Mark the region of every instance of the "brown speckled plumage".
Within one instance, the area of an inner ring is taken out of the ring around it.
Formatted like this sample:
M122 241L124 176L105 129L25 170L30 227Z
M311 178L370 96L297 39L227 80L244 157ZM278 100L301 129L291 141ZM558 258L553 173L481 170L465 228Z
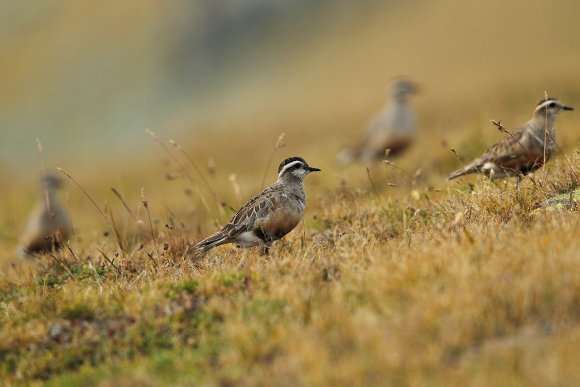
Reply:
M217 232L209 237L196 244L196 255L202 254L214 247L229 243L234 243L240 247L249 247L261 245L267 250L271 244L293 230L302 218L305 207L306 197L303 179L309 173L320 169L310 167L303 159L295 157L284 160L280 165L278 179L274 184L252 198L232 217L230 221Z
M540 168L551 158L556 146L554 142L556 138L555 121L559 112L567 110L573 110L573 108L563 105L558 100L549 98L539 102L531 119L520 128L508 135L485 151L482 156L476 159L466 166L448 175L449 180L465 175L475 173L481 173L495 179L500 178L525 175Z

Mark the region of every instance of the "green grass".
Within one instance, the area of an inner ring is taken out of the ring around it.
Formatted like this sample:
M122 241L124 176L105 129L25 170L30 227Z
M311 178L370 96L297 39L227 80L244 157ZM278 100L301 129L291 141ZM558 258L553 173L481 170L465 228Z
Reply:
M157 224L158 243L173 246L157 255L150 236L139 234L145 248L115 257L115 239L103 241L100 233L72 245L73 250L93 251L93 243L114 260L110 263L98 254L76 254L76 260L67 250L40 260L27 276L17 268L3 277L0 295L0 376L8 383L47 381L54 385L115 383L176 384L404 384L448 385L459 384L548 385L580 380L574 359L580 331L579 233L575 212L554 213L535 209L539 201L567 187L569 175L562 163L555 161L550 177L524 181L519 199L515 194L513 182L495 183L476 178L473 190L441 191L419 185L415 194L406 194L404 175L392 179L401 186L377 190L376 183L388 178L378 170L373 177L375 188L351 185L316 190L310 189L308 220L274 249L271 257L262 257L258 251L222 247L211 251L203 260L195 261L172 247L195 242L188 231L165 232L162 219ZM138 238L125 229L128 239Z
M468 12L449 0L445 5L399 6L347 29L348 20L331 23L286 57L275 58L283 45L261 58L277 72L245 77L211 108L200 117L191 138L181 139L184 151L203 172L219 199L236 208L260 189L265 166L280 132L286 132L286 147L275 151L267 181L274 179L277 160L299 154L324 172L307 177L307 209L304 221L264 258L257 250L221 246L197 261L191 257L193 243L217 229L233 212L219 207L187 158L168 143L169 154L154 141L137 153L118 158L58 160L104 212L107 221L71 180L61 196L73 215L75 230L69 249L28 262L13 260L16 240L36 195L28 176L5 168L0 171L0 195L0 377L2 384L95 385L448 385L555 386L580 384L580 234L577 205L553 212L540 207L547 200L575 188L570 167L579 175L580 158L577 111L563 116L558 121L560 153L533 176L523 180L518 195L513 180L492 182L477 176L447 183L445 176L459 165L451 147L464 162L503 136L487 120L501 118L509 131L526 119L546 88L574 106L578 98L577 50L572 50L577 24L570 8L482 3ZM395 165L355 166L340 170L333 163L334 154L382 104L385 79L402 73L418 78L425 92L415 100L423 136ZM120 192L130 211L126 210L110 187ZM518 26L510 36L501 26ZM149 204L143 208L142 188ZM165 132L155 129L164 142ZM47 158L58 157L46 149Z

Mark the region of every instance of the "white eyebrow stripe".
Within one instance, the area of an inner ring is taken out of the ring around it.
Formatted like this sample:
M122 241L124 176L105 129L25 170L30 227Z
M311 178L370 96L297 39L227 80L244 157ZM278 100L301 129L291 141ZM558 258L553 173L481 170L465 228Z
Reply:
M537 106L536 109L537 110L541 109L542 108L547 107L549 104L554 103L560 105L561 105L558 101L554 100L549 100L542 103L542 104Z
M288 169L293 166L297 164L303 164L303 162L299 160L296 160L284 166L282 170L280 171L279 176L280 176Z

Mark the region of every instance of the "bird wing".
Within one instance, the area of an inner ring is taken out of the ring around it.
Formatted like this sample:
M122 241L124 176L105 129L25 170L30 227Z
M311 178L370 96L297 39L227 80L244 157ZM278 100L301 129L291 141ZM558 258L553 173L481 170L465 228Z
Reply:
M505 170L516 169L525 160L532 157L530 153L522 143L525 132L524 128L515 131L501 140L497 142L485 151L482 156L474 160L469 164L462 168L451 173L447 178L450 180L463 175L474 173L481 173L485 165L489 163L495 164L496 166Z
M492 146L486 151L482 157L487 162L492 162L499 168L504 170L513 171L527 170L536 166L541 166L543 163L543 154L538 154L536 150L532 148L529 141L525 141L524 136L526 133L525 129L520 129Z
M508 160L514 155L523 151L524 152L526 151L524 146L520 142L523 136L524 131L525 130L521 129L506 137L505 137L491 146L491 147L486 150L482 156L482 158L486 158L489 160L501 160L503 159Z
M278 187L270 187L248 201L222 229L228 238L233 238L242 233L251 230L262 220L267 217L272 212L279 208L285 196Z
M276 186L271 186L252 198L231 218L229 222L218 231L195 245L200 248L211 247L230 242L239 235L247 231L254 229L257 224L280 206L285 196L280 188Z

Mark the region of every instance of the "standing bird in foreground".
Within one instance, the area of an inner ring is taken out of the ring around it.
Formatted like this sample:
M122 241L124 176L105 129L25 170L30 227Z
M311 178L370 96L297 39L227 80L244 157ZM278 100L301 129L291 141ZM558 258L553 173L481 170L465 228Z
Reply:
M35 209L31 214L24 232L21 237L18 249L18 255L21 257L33 257L35 253L41 253L56 250L62 247L72 233L72 224L67 211L61 204L57 197L57 191L62 187L63 181L59 176L53 173L47 173L41 177L41 197L39 203Z
M415 84L405 79L399 79L394 82L392 88L392 99L366 129L366 133L364 138L357 146L343 150L337 157L338 161L345 166L357 160L367 163L381 161L385 159L386 151L389 150L389 156L393 156L403 151L415 140L417 133L417 124L415 116L412 109L409 104L409 99L410 95L416 93L418 88Z
M556 99L552 98L547 98L539 101L534 111L531 119L520 128L490 147L483 155L464 167L450 174L448 180L472 173L480 173L488 176L493 179L525 175L538 169L550 158L556 147L555 141L556 137L555 121L560 112L574 110L572 107L566 106Z
M304 178L311 172L320 171L320 169L309 166L303 158L293 157L283 161L278 168L278 179L274 184L255 196L246 203L224 227L219 231L195 245L196 255L200 255L217 246L230 243L234 243L239 247L263 246L265 254L268 254L272 243L280 239L295 228L302 218L304 213L306 201L306 194L304 184Z

